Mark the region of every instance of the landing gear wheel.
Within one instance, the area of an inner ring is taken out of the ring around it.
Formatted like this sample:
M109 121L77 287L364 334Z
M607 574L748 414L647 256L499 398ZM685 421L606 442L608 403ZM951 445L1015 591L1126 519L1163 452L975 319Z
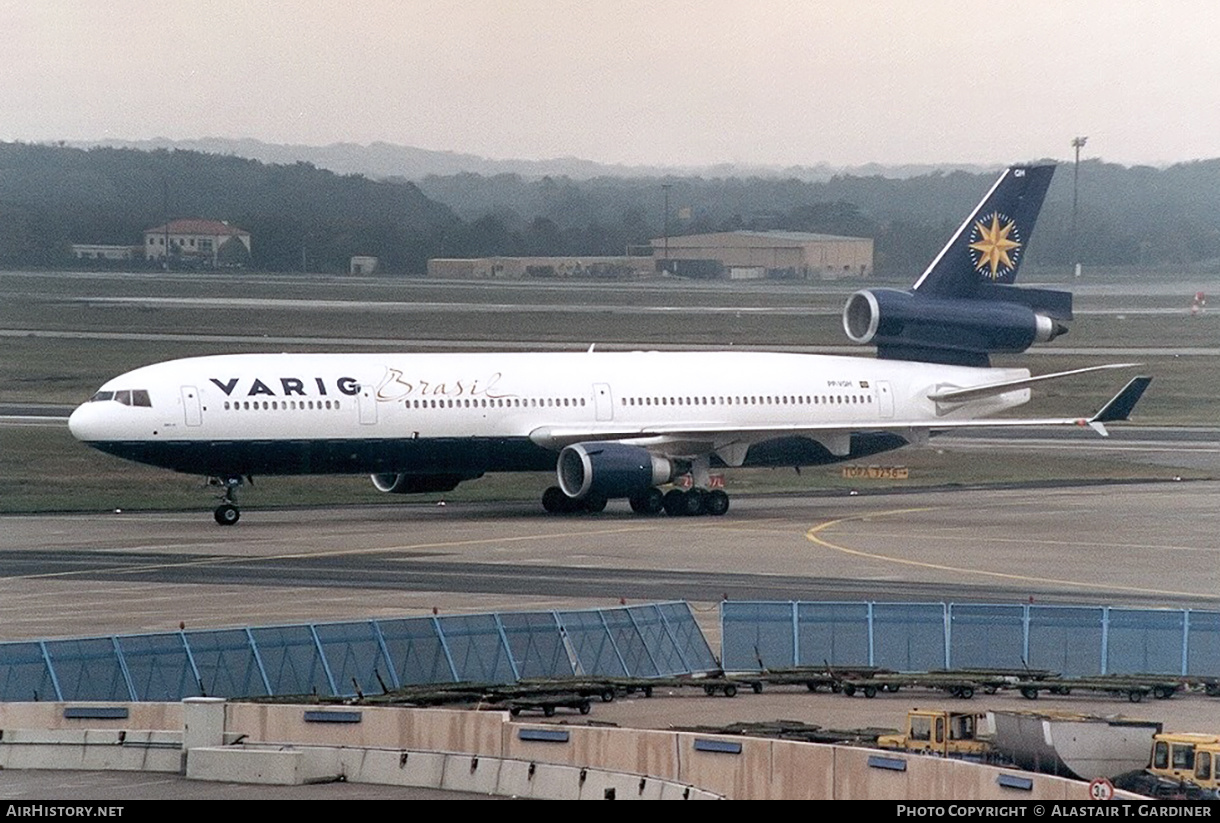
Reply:
M568 513L572 511L572 506L570 500L559 487L553 486L547 488L542 495L542 504L547 513L558 514Z
M638 495L631 497L629 501L632 511L637 514L654 515L661 513L664 509L664 494L658 489L653 487Z
M253 485L253 478L240 476L227 476L223 477L211 477L207 480L209 485L222 487L223 491L219 498L220 504L214 511L214 518L219 525L228 526L236 524L240 517L240 512L237 506L236 493L238 488L247 480Z
M706 494L704 508L705 513L712 516L722 516L729 510L729 497L724 491L717 489L711 491Z
M592 513L600 513L606 508L608 501L604 495L596 494L589 494L577 503L581 511Z
M681 513L688 516L697 516L705 514L706 494L702 489L694 488L685 493L684 505Z
M224 503L216 508L214 514L214 518L219 525L226 526L230 526L236 524L240 517L240 511L235 505L228 503Z
M685 506L686 494L681 490L677 489L673 489L663 495L663 507L667 515L672 516L678 516L685 513Z

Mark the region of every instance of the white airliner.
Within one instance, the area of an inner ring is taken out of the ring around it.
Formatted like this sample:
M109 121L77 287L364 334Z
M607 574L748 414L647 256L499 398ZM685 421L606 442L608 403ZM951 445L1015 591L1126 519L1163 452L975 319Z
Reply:
M1105 435L1104 423L1125 419L1151 378L1135 378L1095 415L1077 418L981 420L1029 401L1031 384L1095 369L1031 377L1029 370L990 368L989 353L1020 351L1063 332L1071 313L1070 294L1011 286L1054 167L1036 166L1007 169L911 291L876 289L854 293L844 311L844 327L854 341L878 345L878 358L747 352L630 352L423 354L254 354L199 357L147 365L110 380L69 418L73 436L97 449L134 461L213 478L225 490L214 519L225 526L237 522L236 488L256 475L369 473L377 490L392 493L443 491L488 472L557 470L558 483L542 495L549 512L600 511L610 498L627 498L637 514L725 514L730 498L710 482L713 467L816 465L856 459L926 440L937 432L964 426L1090 425ZM691 490L658 488L690 474Z

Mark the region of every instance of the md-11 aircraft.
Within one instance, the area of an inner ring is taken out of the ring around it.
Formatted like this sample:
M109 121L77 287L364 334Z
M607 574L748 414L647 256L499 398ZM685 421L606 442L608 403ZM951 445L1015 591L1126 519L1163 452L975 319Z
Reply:
M547 512L600 511L609 499L626 498L639 514L724 515L730 497L711 483L712 468L820 465L852 460L927 441L933 434L964 426L1090 425L1104 435L1106 422L1125 420L1151 379L1137 376L1096 414L1077 418L984 420L1029 401L1031 385L1125 363L1031 377L1028 369L990 367L990 354L1019 352L1064 333L1072 314L1071 293L1012 286L1055 167L1043 165L1008 167L911 289L864 289L849 297L842 318L849 339L877 347L877 358L731 351L413 354L248 354L195 357L144 366L112 379L70 416L73 436L94 448L126 459L208 477L224 491L214 519L224 526L238 522L237 488L254 475L369 474L378 491L400 494L446 491L488 472L556 470L557 480L541 497ZM690 490L661 488L689 474Z

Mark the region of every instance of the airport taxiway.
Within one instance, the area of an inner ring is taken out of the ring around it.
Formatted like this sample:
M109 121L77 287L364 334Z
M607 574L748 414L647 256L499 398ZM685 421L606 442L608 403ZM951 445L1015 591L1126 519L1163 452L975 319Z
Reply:
M15 515L0 518L0 622L7 640L243 625L476 611L612 606L624 601L686 600L711 610L720 599L1046 602L1220 608L1220 514L1214 504L1220 485L1210 482L914 491L910 493L736 496L725 518L640 518L619 501L597 516L547 517L535 503L407 504L304 509L261 509L250 499L238 526L217 527L205 507L190 512Z

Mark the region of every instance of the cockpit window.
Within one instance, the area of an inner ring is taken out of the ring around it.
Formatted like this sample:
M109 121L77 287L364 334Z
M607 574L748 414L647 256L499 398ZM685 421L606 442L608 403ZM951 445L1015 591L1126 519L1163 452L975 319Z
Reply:
M112 400L128 406L147 407L152 407L150 396L148 390L119 390L117 391L98 391L90 398L89 402L108 401Z

